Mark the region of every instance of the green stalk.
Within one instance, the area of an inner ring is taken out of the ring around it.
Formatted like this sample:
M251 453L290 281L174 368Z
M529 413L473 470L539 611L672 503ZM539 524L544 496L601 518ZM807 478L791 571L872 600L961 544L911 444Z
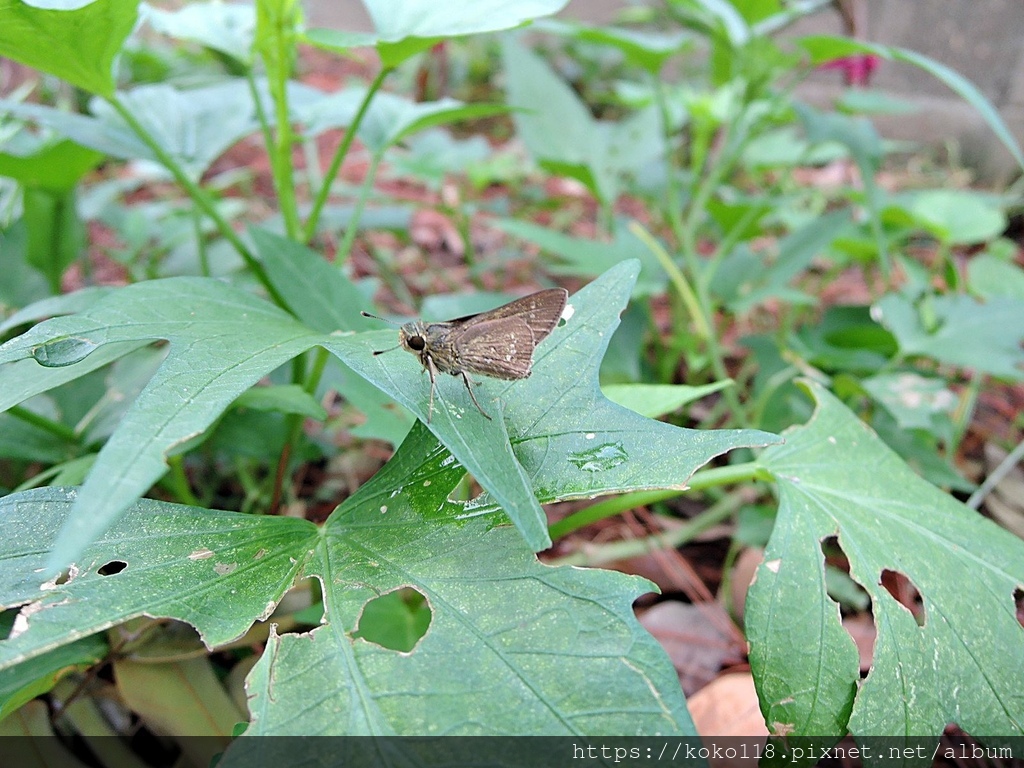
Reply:
M343 139L337 150L325 175L303 230L302 243L308 243L316 232L316 228L323 208L329 198L331 187L336 177L362 122L374 95L381 87L385 79L394 69L386 66L378 74L370 86L351 124L347 128ZM348 252L339 250L339 254Z
M54 435L63 440L72 444L80 443L81 438L74 430L60 423L35 413L21 406L13 406L7 410L9 414L25 422Z
M587 525L637 507L644 506L674 498L688 492L703 490L711 487L748 481L764 477L764 472L756 462L712 468L697 472L684 487L635 492L604 500L576 512L548 527L552 540L556 540Z
M687 307L698 330L703 336L715 376L719 380L728 378L723 355L712 321L713 309L697 255L696 238L696 220L723 174L721 165L699 183L687 204L687 215L685 219L681 215L682 206L671 152L667 152L668 167L666 176L668 180L666 192L669 223L690 277L689 281L682 279L682 274L663 250L664 257L655 252ZM654 89L662 119L662 127L667 147L671 140L667 102L662 83L656 79ZM743 407L735 390L730 388L723 393L735 418L742 419ZM702 177L696 172L705 165L707 155L706 149L701 152L694 152L691 161L695 180Z
M175 494L177 500L181 503L193 506L199 506L199 502L192 491L186 474L184 468L183 456L177 455L178 456L169 457L167 461L171 471L169 477L170 486Z
M298 414L290 414L286 420L286 425L288 436L284 447L279 458L275 473L270 508L271 513L275 512L280 502L288 464L302 435L302 428L304 421L304 417ZM329 357L329 352L318 346L312 369L307 375L302 376L304 390L310 394L314 393L321 379ZM293 377L298 381L301 378L297 375Z
M347 259L355 239L359 222L373 186L378 168L382 158L381 154L373 155L353 211L343 238L337 249L336 262L339 266Z
M205 192L164 149L115 95L108 98L108 102L155 155L160 163L171 172L175 179L183 188L196 206L213 221L221 235L231 243L266 290L273 301L282 308L286 308L286 303L269 280L262 266L231 226L220 214Z
M589 545L583 550L549 563L553 565L597 566L625 558L639 556L658 549L674 549L692 540L705 531L731 517L746 502L745 494L734 492L677 528L639 539L622 540L598 545Z
M272 42L263 52L263 58L267 71L271 97L274 104L276 128L273 145L267 148L271 153L274 182L287 234L290 239L297 239L301 230L297 209L292 162L292 151L294 140L288 107L287 86L290 70L289 62L295 46L289 45L292 29L286 23L287 15L274 14L271 24Z

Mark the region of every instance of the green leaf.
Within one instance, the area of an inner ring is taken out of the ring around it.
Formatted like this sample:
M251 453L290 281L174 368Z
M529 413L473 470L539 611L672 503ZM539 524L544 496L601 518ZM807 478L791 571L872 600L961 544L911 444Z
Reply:
M670 4L675 12L679 14L684 24L706 33L710 33L717 38L721 37L728 41L731 47L736 48L745 45L750 39L751 29L734 4L727 0L671 0Z
M296 414L319 421L326 420L327 412L320 403L301 387L294 385L258 386L244 392L234 403L234 407L242 409L289 414Z
M328 333L338 330L353 331L384 327L361 316L359 308L364 304L363 296L352 282L342 272L339 265L328 263L323 256L309 248L290 239L261 228L254 227L249 230L258 254L270 280L297 318L312 328Z
M934 430L934 420L938 417L948 420L952 418L959 401L943 379L924 377L912 372L879 374L863 380L864 389L892 415L901 429L915 429Z
M1013 593L1024 581L1024 543L918 477L840 402L819 385L805 384L818 404L810 423L787 432L785 445L766 450L759 461L778 482L780 500L776 526L746 603L751 662L766 720L775 732L839 738L848 730L856 736L904 734L938 739L947 723L955 722L975 737L1023 735L1019 696L1024 687L1024 668L1005 660L1019 657L1024 646L1024 630L1017 620ZM826 597L822 540L834 535L849 560L851 577L870 594L877 633L871 672L860 682L857 648L841 626L838 606ZM904 574L922 595L921 623L880 584L886 571ZM931 752L916 764L931 764ZM971 585L969 600L964 596L964 584Z
M106 96L113 95L115 84L112 69L113 61L136 23L138 0L95 0L76 10L63 11L37 8L19 0L10 0L0 5L0 54L60 78L87 91Z
M701 386L677 385L616 384L603 386L602 390L608 399L621 406L649 418L656 418L673 412L685 405L703 398L734 384L730 379Z
M237 79L197 88L183 90L167 84L146 85L115 95L167 153L191 175L197 179L229 147L256 129L254 101L244 80ZM95 116L80 115L41 105L0 100L0 109L22 118L45 126L81 145L113 157L157 161L156 155L128 125L111 105L95 98L90 105Z
M0 347L0 363L12 363L0 375L20 376L19 395L28 396L52 387L63 377L50 371L67 371L66 382L82 366L118 342L122 351L164 338L171 343L167 359L125 415L123 423L102 449L77 501L75 510L52 555L52 567L64 566L166 471L165 457L171 449L203 431L244 391L272 370L313 345L321 337L275 307L214 279L173 278L131 285L107 296L81 314L50 319ZM43 355L62 368L35 368L26 357ZM89 347L99 349L83 356Z
M661 648L636 624L630 602L649 585L642 580L611 572L546 567L537 562L513 531L474 511L471 505L446 500L464 472L420 424L389 464L330 517L313 571L342 575L342 581L327 580L324 595L327 624L306 635L271 636L266 653L248 678L252 723L246 734L480 734L693 733L675 675ZM364 604L399 587L410 587L424 595L431 612L429 629L410 653L399 653L351 636ZM294 718L296 703L309 700L310 689L322 690L327 679L331 706L303 707L303 718ZM242 761L258 740L243 740L227 758Z
M622 177L665 153L659 114L652 106L619 123L603 123L595 120L576 93L538 56L507 37L501 45L508 103L519 110L514 115L517 133L539 164L551 173L569 176L585 184L602 202L609 203L617 196Z
M46 277L54 295L60 292L61 279L65 271L85 251L87 237L85 225L78 215L76 204L77 196L74 187L57 192L43 188L27 187L23 189L23 216L27 229L26 260Z
M306 33L305 40L313 45L339 52L346 52L352 47L377 46L383 66L392 68L444 39L461 36L511 29L537 18L555 14L564 8L569 0L520 0L514 3L503 0L479 0L473 3L441 6L429 0L404 0L399 8L389 0L364 0L375 29L375 33L361 33L323 29L314 29Z
M26 662L0 671L0 721L24 704L34 698L50 691L59 680L71 671L90 666L100 661L107 654L108 646L101 636L93 635L60 647Z
M909 210L930 232L947 245L969 245L986 242L1000 235L1007 228L1007 218L1001 207L979 194L969 190L953 190L938 189L920 191L913 195Z
M305 635L272 636L262 659L247 681L253 721L248 734L352 734L502 733L568 735L613 733L693 735L675 671L659 645L638 625L631 603L650 583L614 572L547 566L538 562L498 514L480 515L470 504L446 500L465 472L421 424L381 472L337 510L321 530L301 519L250 516L141 500L89 547L65 584L42 583L37 570L70 508L74 491L50 488L0 498L0 605L27 605L19 631L0 645L0 668L23 662L84 632L92 632L142 614L189 621L210 647L240 636L256 617L266 617L298 574L322 580L326 624ZM404 586L423 594L430 611L428 631L411 651L399 654L354 635L368 602ZM127 564L117 575L100 576L100 566L115 560ZM295 718L294 703L301 697L303 717ZM453 663L466 673L452 677Z
M253 6L239 3L204 2L187 5L175 11L167 11L147 5L143 7L145 21L156 31L176 39L194 42L225 54L241 62L248 62L251 58L251 51L255 34L256 20Z
M993 298L983 303L965 295L927 296L918 307L903 295L891 294L882 298L872 309L872 316L893 332L903 354L927 356L944 363L971 368L994 375L1018 380L1024 377L1024 351L1020 348L1024 335L1024 301L1013 298Z
M439 375L431 429L490 495L476 501L482 510L495 503L503 508L533 547L547 546L546 521L536 501L587 497L622 491L677 486L711 458L733 448L771 443L776 437L753 430L691 431L646 419L605 399L598 385L598 367L633 287L640 264L629 260L610 270L569 299L564 326L555 329L536 351L532 376L524 381L506 382L479 377L476 386L477 398L486 409L500 407L505 418L485 419L471 404L460 379ZM323 344L359 374L374 383L426 423L429 387L417 358L400 352L376 357L371 352L394 344L394 332L373 332L354 337L345 347L333 340ZM506 421L514 455L504 443Z
M467 104L447 97L433 102L416 102L401 96L385 92L378 92L374 97L358 131L359 138L373 154L378 154L412 134L426 129L460 121L492 116L509 112L509 107L498 104Z
M978 111L1019 164L1024 168L1024 154L996 109L971 82L955 71L941 63L914 51L844 38L825 36L808 36L798 39L797 43L810 53L812 64L820 64L834 59L859 53L871 53L886 59L905 62L916 66L937 78Z
M646 245L635 236L627 227L618 222L614 228L612 242L607 242L569 235L530 222L513 219L498 219L491 222L493 226L510 235L540 247L543 255L551 254L558 260L548 265L547 270L553 274L593 277L628 259L639 259L642 265L634 295L641 296L663 293L667 282L667 277L657 259Z
M1024 271L1011 260L1018 247L1013 243L1011 253L1005 258L990 252L974 256L968 263L968 284L971 290L984 298L1012 298L1024 302Z
M129 507L111 528L82 548L78 564L69 570L65 584L46 579L47 550L52 547L73 513L78 489L42 488L0 498L0 606L32 605L5 641L0 641L0 669L5 669L80 638L142 615L175 618L193 625L209 648L239 638L257 619L266 618L302 569L320 537L315 526L307 521L285 517L252 516L141 499ZM127 566L114 575L101 576L100 567L115 561Z
M21 131L15 137L16 141L8 141L2 144L3 152L0 152L0 174L14 179L25 187L41 188L53 192L63 192L74 187L84 175L97 166L104 159L102 154L67 140L50 141L41 139Z
M655 32L619 27L596 27L555 19L547 19L537 23L535 27L540 30L574 38L584 42L609 46L620 51L628 63L642 68L652 74L657 74L667 60L685 50L693 44L692 36L682 32Z

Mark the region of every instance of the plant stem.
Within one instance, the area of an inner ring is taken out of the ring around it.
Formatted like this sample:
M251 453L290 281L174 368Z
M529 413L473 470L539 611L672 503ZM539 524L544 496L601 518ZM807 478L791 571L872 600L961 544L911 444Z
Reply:
M182 455L170 457L167 460L170 467L170 484L179 502L185 504L193 506L199 506L199 502L192 491L186 474L184 470L184 464Z
M167 168L197 206L213 221L221 235L231 243L266 290L271 298L279 307L286 308L286 303L269 280L261 264L215 207L204 190L193 180L175 160L155 139L116 96L108 97L108 102L136 134L152 151L162 165Z
M283 492L284 479L286 475L288 463L295 450L302 435L302 428L304 421L304 417L298 414L290 414L287 418L287 424L288 438L279 458L275 473L270 508L272 514L276 512ZM318 347L311 371L304 378L303 388L308 394L313 394L318 386L329 357L327 350Z
M377 169L382 158L382 154L375 154L372 158L350 219L347 226L342 240L338 247L336 255L336 264L340 266L348 256L354 242L361 216L367 202L375 180Z
M292 241L298 238L301 228L298 216L293 174L292 151L294 141L287 99L287 85L290 72L290 59L294 51L292 40L293 29L289 25L290 16L286 14L274 14L270 24L273 42L265 48L262 56L267 71L270 94L274 104L276 129L273 144L267 147L271 159L274 181L287 235Z
M702 490L716 486L748 481L763 474L759 466L754 462L713 468L697 472L684 487L635 492L604 500L576 512L549 526L549 535L555 540L599 520L616 515L639 506L645 506L679 496L689 491Z
M322 210L328 199L332 185L355 137L374 95L381 87L392 68L386 67L380 71L371 84L352 122L347 128L343 139L338 148L324 177L323 182L318 192L302 233L302 243L308 243L315 233ZM339 250L339 254L348 252Z
M674 549L692 540L705 531L732 516L746 501L745 495L734 492L677 528L640 539L622 540L599 545L588 545L582 550L566 557L553 561L550 565L576 565L597 566L625 558L638 556L659 549Z
M50 433L67 442L74 444L80 443L80 436L72 429L58 422L35 413L22 406L13 406L7 410L9 414L25 422Z
M1000 463L996 468L972 494L966 502L967 506L973 509L978 509L985 498L991 491L1024 457L1024 441L1021 441Z
M699 181L687 204L687 214L684 220L681 211L682 207L672 152L667 150L671 144L671 129L664 87L659 78L655 80L655 93L662 119L662 128L666 145L666 202L669 223L690 277L689 281L684 280L681 273L663 249L659 249L665 258L655 252L687 307L699 333L703 336L715 377L720 380L728 378L723 355L713 324L713 310L697 251L696 234L697 218L703 210L711 193L724 173L721 163ZM735 418L742 420L744 410L735 389L728 389L723 394ZM703 151L693 153L691 160L696 180L702 178L697 171L704 166L707 156L706 145Z

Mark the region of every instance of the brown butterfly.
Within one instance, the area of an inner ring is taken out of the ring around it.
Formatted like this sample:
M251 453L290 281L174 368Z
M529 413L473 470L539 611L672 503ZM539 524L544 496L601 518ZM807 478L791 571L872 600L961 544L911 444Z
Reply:
M415 320L399 327L399 345L386 350L374 351L374 356L401 347L417 356L429 375L431 384L427 423L431 421L437 372L461 376L474 404L487 419L492 417L478 404L468 373L475 373L503 380L525 379L531 375L534 349L555 328L566 305L568 294L565 289L555 288L540 291L485 312L444 322L430 323ZM363 311L364 316L375 317Z

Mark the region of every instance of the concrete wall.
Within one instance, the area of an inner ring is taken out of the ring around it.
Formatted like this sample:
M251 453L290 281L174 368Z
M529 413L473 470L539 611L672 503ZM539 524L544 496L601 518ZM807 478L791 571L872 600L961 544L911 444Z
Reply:
M911 49L943 63L968 78L995 105L1019 143L1024 144L1024 0L861 0L864 7L864 39ZM949 140L958 141L964 161L977 169L983 177L999 180L1015 174L1012 161L978 114L938 81L915 67L885 61L873 78L872 85L915 105L917 112L875 120L886 137L941 144ZM369 18L358 0L305 0L309 24L352 29L369 29ZM626 4L625 0L572 0L563 15L599 24L613 20L616 10ZM839 15L829 11L800 23L789 34L842 33ZM804 97L822 104L841 89L838 73L823 73L804 89Z

